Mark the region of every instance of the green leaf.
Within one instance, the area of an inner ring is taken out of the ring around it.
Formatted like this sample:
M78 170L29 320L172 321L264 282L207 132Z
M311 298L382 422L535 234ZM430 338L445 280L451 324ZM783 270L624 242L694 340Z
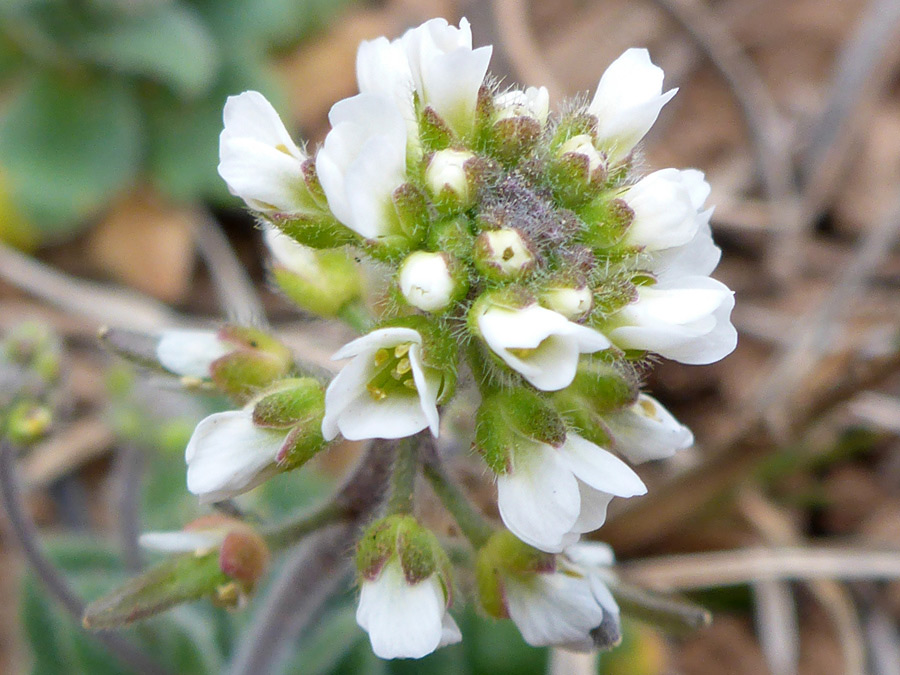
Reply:
M67 80L48 74L38 76L11 102L0 120L0 166L6 171L11 199L48 235L62 235L70 232L132 182L139 168L141 149L141 124L140 113L130 88L119 82L106 79Z
M118 21L110 23L103 29L81 36L73 47L82 58L123 73L146 76L164 83L184 98L195 98L209 91L215 81L219 65L216 43L198 14L192 9L175 2L147 3L145 11L127 15Z

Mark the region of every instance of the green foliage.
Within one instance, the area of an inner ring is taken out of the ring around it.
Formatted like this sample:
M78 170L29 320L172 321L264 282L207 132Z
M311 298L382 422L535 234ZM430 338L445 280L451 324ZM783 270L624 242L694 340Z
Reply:
M223 205L231 200L216 172L218 138L222 125L222 109L226 96L255 88L278 101L278 87L268 67L273 50L290 46L324 25L348 0L171 0L164 2L125 2L121 0L98 0L76 3L65 0L7 0L0 4L0 86L16 84L3 94L4 107L0 108L0 165L12 202L41 241L63 238L86 223L144 174L168 198L183 202L206 200Z

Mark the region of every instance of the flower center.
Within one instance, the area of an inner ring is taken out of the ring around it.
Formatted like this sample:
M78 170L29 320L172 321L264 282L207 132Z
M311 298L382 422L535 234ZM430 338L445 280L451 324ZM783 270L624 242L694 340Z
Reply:
M384 400L389 394L406 394L418 392L414 379L409 354L412 343L403 343L392 348L382 348L376 351L373 358L376 369L365 387L372 398L377 401Z

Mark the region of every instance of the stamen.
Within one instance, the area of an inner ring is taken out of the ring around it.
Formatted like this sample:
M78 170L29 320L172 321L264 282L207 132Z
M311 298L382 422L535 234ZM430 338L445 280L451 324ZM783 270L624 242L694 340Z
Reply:
M375 352L374 361L376 366L380 366L384 364L390 357L390 353L386 348L381 348Z
M382 400L387 397L387 392L383 389L370 383L366 387L373 399L377 401Z
M395 357L399 359L405 356L409 351L412 343L405 343L395 347L394 352Z
M402 382L403 385L408 388L414 391L417 391L417 387L413 378L411 377Z

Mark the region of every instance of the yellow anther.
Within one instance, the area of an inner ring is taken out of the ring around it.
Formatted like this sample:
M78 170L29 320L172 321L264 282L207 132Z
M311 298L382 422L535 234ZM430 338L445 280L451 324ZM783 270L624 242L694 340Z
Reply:
M395 357L399 359L405 356L409 351L412 343L405 343L395 347L394 352Z
M417 387L413 378L409 376L409 378L403 381L402 384L406 387L414 391L417 391Z
M374 400L379 401L385 399L387 396L387 392L383 389L368 383L367 389Z
M384 364L390 357L390 353L387 349L381 348L375 352L374 359L376 366L380 366Z

